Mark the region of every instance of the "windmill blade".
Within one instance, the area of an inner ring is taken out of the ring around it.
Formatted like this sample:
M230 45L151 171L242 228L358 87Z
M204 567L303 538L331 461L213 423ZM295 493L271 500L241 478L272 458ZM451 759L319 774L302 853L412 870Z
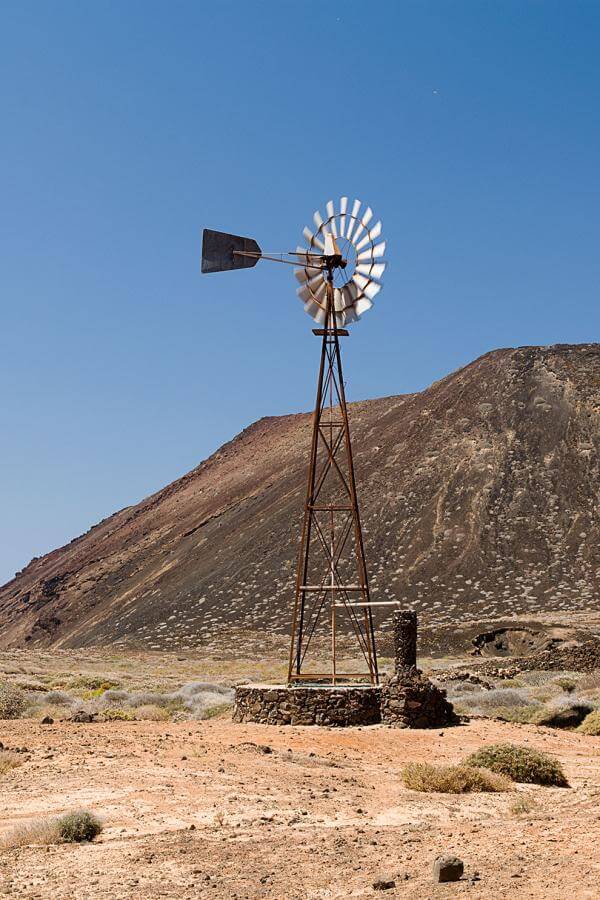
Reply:
M357 255L357 262L361 262L367 260L380 258L385 254L386 242L382 241L381 243L372 247L369 247Z
M317 210L313 215L313 219L315 223L318 232L320 230L322 226L324 221L322 216L319 210Z
M314 246L318 247L322 251L324 251L324 243L306 226L303 230L303 234L305 238L311 247ZM305 247L301 249L305 252Z
M321 272L311 273L304 269L295 269L294 272L296 279L302 284L307 284L315 287L323 280L323 276Z
M313 301L308 301L304 307L304 311L308 313L318 324L324 324L326 316L325 310L321 308L318 304Z
M372 209L369 206L361 218L357 228L354 232L354 236L353 241L356 247L358 247L357 241L362 232L366 229L373 215Z
M380 220L372 229L367 230L367 233L362 239L356 246L357 251L359 250L369 242L373 243L381 234L382 228L382 224Z
M329 200L326 205L326 209L328 218L328 226L334 238L338 237L337 230L337 226L335 216L334 204L332 200Z
M348 201L348 197L341 197L340 202L340 211L341 215L340 219L339 236L343 238L345 237L346 216Z
M371 280L360 274L355 272L352 279L364 295L372 300L381 289L381 285Z
M386 263L362 263L356 266L356 272L377 280L380 280L386 267Z
M360 200L355 199L353 204L350 222L346 234L346 238L350 241L352 236L353 230L358 222L358 218L361 204Z
M354 308L357 316L359 317L363 315L367 311L372 308L374 304L372 303L370 299L366 297L361 297L357 302Z
M325 296L326 290L326 284L321 275L316 279L316 283L306 283L301 287L297 289L297 294L304 302L308 302L312 300L320 301Z

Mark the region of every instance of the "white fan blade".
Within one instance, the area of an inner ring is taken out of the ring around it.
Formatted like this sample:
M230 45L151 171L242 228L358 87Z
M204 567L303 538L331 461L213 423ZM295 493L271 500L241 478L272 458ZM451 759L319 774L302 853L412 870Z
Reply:
M334 204L332 200L329 200L326 205L326 209L328 218L328 226L330 230L334 237L337 237L337 227L336 223L335 216Z
M339 236L343 238L345 236L346 214L347 210L348 198L343 196L340 200L340 210L341 214L339 232Z
M318 231L321 227L323 224L323 218L319 210L318 210L314 213L313 217L317 230Z
M357 246L357 242L359 237L361 233L365 230L373 215L372 209L369 206L361 218L361 219L354 233L353 243Z
M357 316L361 316L365 312L372 308L373 304L367 297L363 297L357 301L354 308Z
M322 273L318 271L302 269L295 269L294 272L297 280L302 284L308 283L312 285L314 281L315 286L323 277Z
M303 286L297 289L298 296L305 302L307 302L314 299L319 300L324 296L326 287L325 282L322 276L319 276L310 282L305 283Z
M387 242L383 241L379 244L368 248L357 255L357 261L364 261L364 260L380 258L384 255Z
M349 226L346 235L346 239L350 240L355 226L358 220L359 213L361 204L361 200L354 200Z
M324 250L324 245L322 241L306 226L303 230L303 234L305 238L311 247L315 246L322 251ZM307 248L301 248L304 250Z
M345 303L343 294L342 289L334 288L334 309L337 311L342 311L345 307Z
M333 235L327 231L324 232L325 244L325 256L334 256L336 252Z
M386 267L386 263L362 263L356 266L356 271L370 278L380 280Z
M363 294L370 299L373 299L381 289L381 285L369 280L369 279L356 272L353 276L352 280L360 289Z
M381 234L382 228L382 224L380 220L373 228L367 231L367 233L357 245L356 243L356 249L359 250L369 242L374 242Z

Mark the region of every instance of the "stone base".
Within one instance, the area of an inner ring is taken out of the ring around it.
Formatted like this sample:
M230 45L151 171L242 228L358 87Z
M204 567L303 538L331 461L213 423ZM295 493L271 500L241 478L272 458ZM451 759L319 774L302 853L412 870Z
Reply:
M250 684L236 687L233 721L240 723L252 722L261 724L290 725L353 726L375 724L381 721L380 706L380 687L368 685L334 686L298 686Z
M446 692L436 686L415 667L403 672L399 672L384 681L381 690L380 710L382 723L398 727L419 728L434 728L457 724L459 720L454 712L452 704L446 699Z

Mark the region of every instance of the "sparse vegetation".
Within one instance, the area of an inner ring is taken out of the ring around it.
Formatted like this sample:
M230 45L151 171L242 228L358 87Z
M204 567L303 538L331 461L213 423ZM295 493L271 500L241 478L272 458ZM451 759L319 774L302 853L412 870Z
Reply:
M0 750L0 775L6 774L9 771L21 765L22 759L20 755L8 750Z
M229 703L222 703L214 706L206 707L204 710L203 719L208 719L220 716L231 710L233 704Z
M512 802L509 808L510 813L515 816L526 815L533 812L537 809L537 805L532 798L525 796L520 796Z
M553 683L559 687L567 693L572 693L576 690L577 686L577 681L570 677L565 676L561 676L554 679Z
M20 717L27 705L27 697L24 691L8 682L0 682L0 719L15 719Z
M133 711L129 710L125 710L119 707L109 707L103 711L103 719L107 721L132 721L135 717Z
M583 734L591 736L600 736L600 710L594 710L588 714L581 724L578 727L577 731Z
M465 760L465 765L488 769L496 774L503 775L518 783L533 783L542 785L567 787L568 782L560 764L556 759L544 753L527 747L507 743L484 746Z
M134 716L136 720L155 721L167 721L171 719L171 714L169 709L153 704L148 704L137 707L135 710Z
M5 849L17 848L34 844L51 845L49 844L83 842L92 841L102 830L102 822L92 813L85 810L80 810L56 817L43 817L32 821L19 824L2 836L0 846Z
M402 770L402 777L405 784L409 789L424 792L434 792L459 794L473 792L500 792L511 790L512 785L509 779L499 774L467 765L437 766L425 763L411 763Z
M102 830L102 824L98 818L92 813L86 810L79 810L61 816L58 820L58 831L61 841L68 843L72 843L91 842Z

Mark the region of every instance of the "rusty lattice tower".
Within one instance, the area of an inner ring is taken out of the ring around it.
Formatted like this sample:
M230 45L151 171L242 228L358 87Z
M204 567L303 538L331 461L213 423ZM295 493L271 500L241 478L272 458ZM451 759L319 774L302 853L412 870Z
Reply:
M262 258L294 265L304 309L320 326L312 331L321 338L321 352L301 541L296 576L288 675L288 683L313 682L337 684L358 679L379 682L372 609L376 605L389 605L389 601L371 602L357 494L339 340L349 335L346 327L373 306L373 298L381 288L386 242L380 241L381 221L371 226L372 209L361 210L361 201L355 200L350 211L347 198L343 197L336 213L333 201L328 201L325 219L318 211L314 214L315 230L303 229L307 246L283 253L264 253L253 239L207 230L203 231L202 272L211 272L252 267ZM352 659L358 650L363 661L354 671L343 671L339 664L338 635L355 635L354 651L347 650ZM323 639L330 642L330 665L323 667Z

